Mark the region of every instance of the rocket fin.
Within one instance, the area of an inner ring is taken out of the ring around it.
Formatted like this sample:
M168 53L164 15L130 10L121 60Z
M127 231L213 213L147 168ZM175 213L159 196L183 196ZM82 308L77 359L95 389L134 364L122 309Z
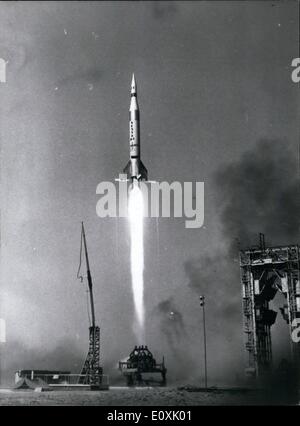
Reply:
M129 179L131 175L131 161L129 161L126 166L123 170L124 173L128 175L127 176Z
M123 171L127 176L128 179L132 179L134 178L138 180L147 180L148 176L148 173L146 168L140 160L138 160L138 167L137 169L139 174L137 175L133 175L132 163L130 160L127 164Z
M140 160L139 167L140 165L140 174L141 180L147 180L148 178L148 173L146 168Z

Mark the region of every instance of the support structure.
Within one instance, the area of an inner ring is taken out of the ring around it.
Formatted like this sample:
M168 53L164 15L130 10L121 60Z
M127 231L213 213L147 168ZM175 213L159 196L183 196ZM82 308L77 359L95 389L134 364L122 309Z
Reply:
M243 297L243 310L245 345L248 356L246 372L250 375L257 377L271 370L272 363L271 327L275 322L277 313L269 308L269 303L275 296L278 290L284 295L285 300L284 304L280 309L282 315L289 327L292 360L294 367L299 368L300 358L300 344L292 341L292 332L297 326L297 318L300 318L300 261L299 246L295 245L275 247L265 247L264 235L260 234L260 247L240 251L240 259L241 281Z
M100 365L100 329L95 323L95 314L93 294L93 286L89 262L86 240L85 232L83 223L82 222L81 245L81 253L82 251L82 241L84 247L86 263L88 285L89 291L90 300L91 316L91 325L89 328L89 348L87 356L82 369L81 374L79 381L80 384L89 384L93 386L97 386L101 384L103 371Z
M101 366L100 368L100 328L97 326L91 326L89 329L89 348L87 356L82 369L80 378L79 383L83 384L98 385L101 383L101 379L103 371Z

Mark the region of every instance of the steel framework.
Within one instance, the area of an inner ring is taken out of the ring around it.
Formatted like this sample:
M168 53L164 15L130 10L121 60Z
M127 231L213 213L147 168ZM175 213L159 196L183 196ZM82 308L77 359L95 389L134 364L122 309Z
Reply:
M297 325L295 319L300 317L300 265L299 246L295 245L275 247L265 247L264 238L260 242L260 248L249 249L240 251L240 263L243 305L243 312L245 339L245 345L248 356L246 372L250 375L257 377L271 370L272 363L271 327L275 322L277 313L269 308L269 303L275 296L278 290L284 295L285 302L280 311L289 326L289 331L291 339L291 353L294 366L299 368L300 354L300 345L292 340L292 331Z
M81 265L82 248L84 248L86 263L87 277L89 294L90 298L91 320L91 324L89 328L89 348L87 356L82 369L79 381L80 384L89 384L96 387L100 385L102 378L103 370L100 366L100 328L96 326L95 317L95 312L93 292L93 286L88 254L85 232L83 222L82 223L81 239L80 256L80 260L79 269L77 275L78 278Z
M102 376L103 372L102 367L100 367L100 328L97 326L90 326L89 329L89 348L87 356L81 372L79 383L84 384L97 385L101 383Z

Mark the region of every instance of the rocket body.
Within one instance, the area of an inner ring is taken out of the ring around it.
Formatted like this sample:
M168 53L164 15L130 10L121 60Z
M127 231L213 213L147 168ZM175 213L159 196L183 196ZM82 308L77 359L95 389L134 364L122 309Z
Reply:
M126 173L128 179L140 181L141 180L147 180L147 170L143 164L140 157L141 156L140 143L140 119L139 108L137 100L137 91L135 79L133 74L131 86L131 98L129 112L129 136L130 158L128 163L124 169L124 173Z

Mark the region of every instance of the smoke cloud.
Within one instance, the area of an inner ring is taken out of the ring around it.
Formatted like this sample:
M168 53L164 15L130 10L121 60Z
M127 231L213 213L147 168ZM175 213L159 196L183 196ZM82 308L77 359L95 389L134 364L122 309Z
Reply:
M154 313L159 320L162 334L165 336L170 347L174 350L178 341L182 336L186 334L184 323L182 315L178 310L176 306L172 297L159 303L155 309L154 308Z
M239 248L245 248L257 244L259 231L266 235L266 244L274 245L298 243L299 234L299 182L297 176L298 165L295 157L287 148L283 141L275 140L261 140L255 145L254 149L247 152L237 161L218 170L214 177L214 188L220 216L223 241L222 249L217 248L200 259L189 259L184 265L189 287L199 295L205 294L208 316L208 335L214 336L210 343L210 357L212 364L216 363L217 352L224 352L224 368L228 360L228 372L232 370L233 359L243 352L242 307L238 256Z
M166 357L166 363L168 370L167 378L169 383L184 383L185 381L195 377L196 367L196 363L192 353L182 349L192 346L186 328L183 316L179 310L173 297L171 297L160 302L153 310L153 319L158 325L159 331L160 331Z
M271 245L296 243L299 237L299 205L300 201L299 192L299 180L297 176L299 168L294 154L288 150L287 145L284 141L276 140L260 140L253 150L245 153L238 162L229 165L218 171L215 177L215 185L221 209L221 219L223 235L230 248L231 252L236 252L235 239L237 239L243 247L256 244L258 232L266 234L267 243Z

